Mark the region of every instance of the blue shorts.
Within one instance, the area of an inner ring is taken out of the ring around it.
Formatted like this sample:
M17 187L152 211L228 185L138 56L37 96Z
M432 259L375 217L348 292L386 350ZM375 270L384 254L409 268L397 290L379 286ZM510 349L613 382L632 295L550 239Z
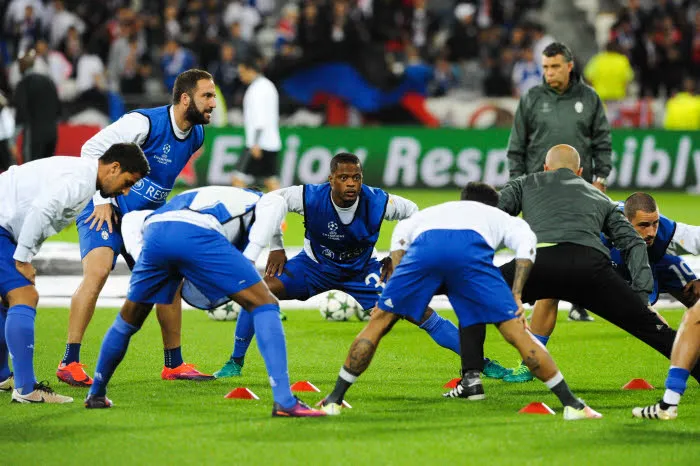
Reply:
M279 277L285 288L287 299L305 300L311 297L330 290L339 290L351 295L365 310L374 308L384 284L380 283L381 271L381 263L374 258L371 259L362 271L349 275L339 273L334 276L322 270L319 264L313 260L303 250L287 262L281 276Z
M143 249L132 272L127 297L131 302L158 304L171 304L174 298L177 290L184 277L210 301L215 302L260 282L261 278L254 266L218 232L183 222L168 221L152 223L145 228Z
M378 307L382 310L420 321L432 297L441 288L446 293L462 327L483 323L497 323L514 319L517 307L511 292L500 271L493 263L494 251L477 232L465 230L428 230L418 236L407 252L387 284L378 302Z
M116 263L118 255L122 252L123 246L123 241L120 229L120 223L113 224L113 232L109 233L108 223L104 222L100 230L90 229L90 222L85 223L85 220L91 215L94 210L94 205L92 199L76 219L76 224L79 235L79 240L81 260L92 250L101 247L108 247L114 251L114 257L112 266L112 270ZM117 207L111 206L118 212Z
M14 258L13 258L17 245L11 233L0 226L0 297L6 298L8 293L14 290L26 286L33 284L17 270Z
M695 274L681 257L669 254L665 254L662 259L653 266L654 284L654 291L650 295L649 300L650 304L654 304L658 300L659 294L666 293L681 292L689 282L697 279Z

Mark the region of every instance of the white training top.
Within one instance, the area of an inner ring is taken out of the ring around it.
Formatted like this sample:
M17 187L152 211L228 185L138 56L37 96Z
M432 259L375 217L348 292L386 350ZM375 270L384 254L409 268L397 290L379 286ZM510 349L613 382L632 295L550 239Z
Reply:
M389 198L385 214L383 219L389 221L402 220L408 218L419 210L414 202L396 195L389 194ZM294 212L301 215L304 215L303 185L296 185L267 193L263 198L270 196L283 197L286 208L285 213L290 212ZM359 197L352 206L346 208L342 208L332 203L338 215L343 224L348 224L353 220L359 201ZM270 247L271 251L284 249L282 234L272 236ZM311 259L315 261L315 256L311 249L310 243L307 238L304 238L304 249L306 253Z
M417 213L408 219L399 223L394 230L391 243L391 250L407 250L420 234L429 230L471 230L482 236L489 246L495 250L502 244L515 251L515 258L520 259L528 259L534 262L536 254L537 237L526 222L518 217L513 217L498 209L478 202L470 201L454 201L427 208Z
M97 190L98 160L73 157L54 156L26 163L19 166L11 166L8 171L0 174L0 226L10 232L18 245L14 255L15 261L30 262L45 239L57 233L69 225L85 207Z
M242 254L251 261L256 261L263 249L269 245L272 236L276 234L281 235L281 225L286 214L283 199L278 196L267 197L263 196L256 204L254 210L243 216L243 231L239 221L230 221L223 225L213 215L203 214L193 210L182 210L170 211L151 216L146 223L146 217L154 212L150 210L128 212L122 219L121 229L126 251L136 260L140 254L143 244L143 230L146 225L156 222L169 221L178 221L192 224L219 232L231 243L237 242L242 234L246 234L254 215L255 221L248 234L249 242ZM256 195L242 189L231 187L211 186L196 189L202 198L202 202L207 202L207 199L214 199L225 206L229 212L235 215L238 208L250 204L253 195L255 200L259 199ZM195 201L191 207L195 207Z
M272 82L260 74L249 86L244 95L243 102L243 110L245 133L246 147L250 148L254 146L256 131L261 130L258 145L262 150L274 152L281 150L281 141L279 131L279 98L277 90Z
M137 112L132 112L124 115L120 119L101 130L87 141L84 144L81 149L81 157L95 159L99 159L113 144L120 143L134 143L140 146L145 142L150 130L150 120L144 115ZM184 131L180 130L175 121L174 113L172 105L169 110L170 118L176 137L180 139L185 139L191 130ZM97 191L93 199L94 205L102 205L112 202L115 206L117 202L103 198Z
M685 224L680 222L676 222L676 229L673 236L670 247L674 253L689 253L695 255L700 255L700 226L694 226Z

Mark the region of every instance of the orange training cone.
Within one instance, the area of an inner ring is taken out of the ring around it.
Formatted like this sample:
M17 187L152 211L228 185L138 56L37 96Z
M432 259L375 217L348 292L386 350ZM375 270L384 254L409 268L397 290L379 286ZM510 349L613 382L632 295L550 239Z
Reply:
M461 380L461 378L455 378L453 379L452 379L445 384L444 383L443 388L449 388L451 389L456 387L457 385Z
M291 390L295 392L320 392L320 389L319 389L309 381L300 381L291 385Z
M255 394L249 389L245 387L238 387L227 394L224 398L231 399L248 399L259 400L259 397Z
M532 402L518 411L519 413L526 414L536 414L553 415L556 413L544 403L540 402Z
M622 387L623 390L651 390L655 388L643 378L636 378L633 379Z

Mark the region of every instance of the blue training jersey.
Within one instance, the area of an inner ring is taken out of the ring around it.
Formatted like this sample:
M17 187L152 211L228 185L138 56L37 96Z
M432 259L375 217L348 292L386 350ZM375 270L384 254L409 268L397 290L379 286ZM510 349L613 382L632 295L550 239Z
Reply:
M176 136L170 117L170 105L148 109L140 109L134 111L148 117L150 126L149 133L141 147L149 163L151 170L148 176L137 182L131 189L127 196L119 195L116 200L122 215L134 210L155 210L164 204L175 183L177 177L192 156L201 146L204 140L204 130L202 125L194 125L186 138L180 139Z
M389 198L389 194L378 188L374 188L363 185L360 194L356 211L352 221L348 224L342 223L331 199L331 188L329 182L321 184L310 184L304 185L303 193L305 237L310 243L314 256L324 269L332 273L342 272L353 273L362 271L371 258L385 214Z

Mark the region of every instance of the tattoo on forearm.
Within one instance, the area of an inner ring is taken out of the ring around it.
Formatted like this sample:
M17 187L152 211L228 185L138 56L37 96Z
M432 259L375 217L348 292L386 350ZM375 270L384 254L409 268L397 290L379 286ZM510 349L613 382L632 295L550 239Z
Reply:
M512 287L512 291L514 295L521 295L525 284L533 266L533 262L528 259L516 259L516 265Z
M376 349L376 347L370 340L362 338L363 339L356 339L351 346L346 363L346 367L351 373L359 375L365 371L369 365Z

